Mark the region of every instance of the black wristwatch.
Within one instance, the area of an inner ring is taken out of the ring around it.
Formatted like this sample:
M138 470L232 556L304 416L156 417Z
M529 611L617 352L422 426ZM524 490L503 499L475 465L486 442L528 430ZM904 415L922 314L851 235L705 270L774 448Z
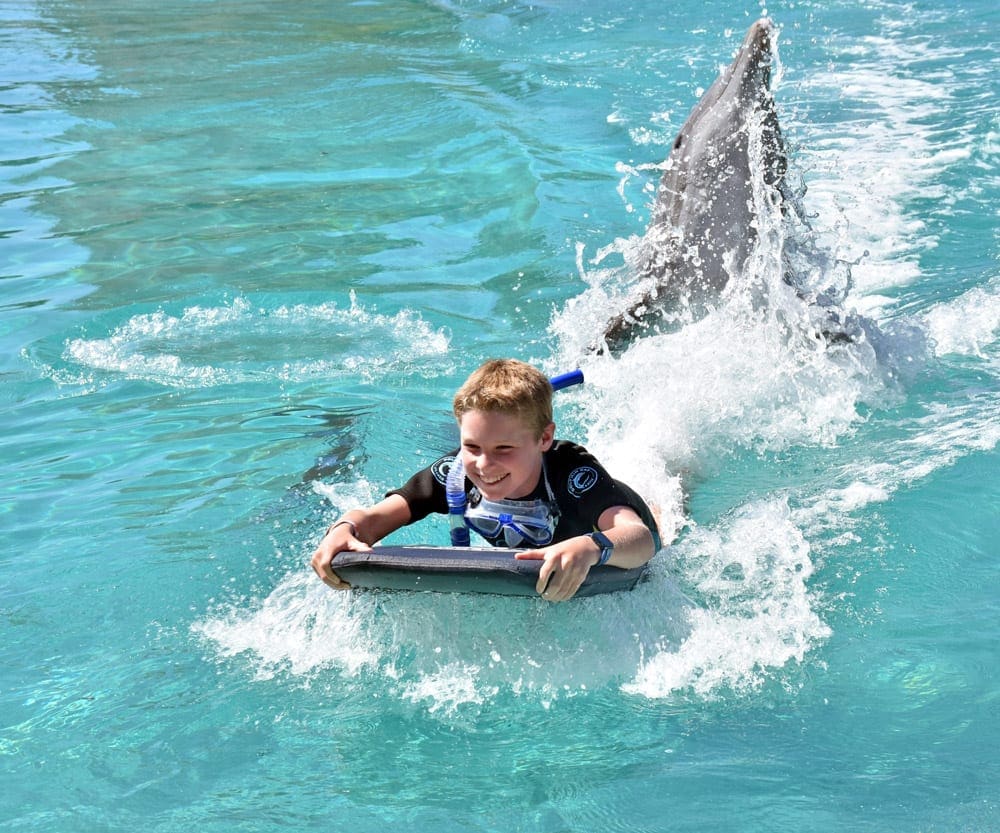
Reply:
M589 537L601 548L600 558L595 566L601 566L607 563L611 556L614 548L614 543L601 531L589 533Z

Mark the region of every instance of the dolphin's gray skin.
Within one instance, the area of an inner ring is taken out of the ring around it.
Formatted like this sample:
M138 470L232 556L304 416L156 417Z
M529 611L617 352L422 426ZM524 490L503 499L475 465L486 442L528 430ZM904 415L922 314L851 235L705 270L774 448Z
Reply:
M651 280L653 287L637 302L611 320L604 331L605 343L612 349L623 347L632 339L665 323L665 317L683 310L697 316L741 271L756 241L753 187L754 175L774 192L774 200L783 200L783 179L788 163L770 88L773 24L764 17L751 26L732 64L725 69L691 112L675 140L662 177L649 228L643 238L639 263L639 277ZM754 162L751 153L751 123L764 126L758 162Z

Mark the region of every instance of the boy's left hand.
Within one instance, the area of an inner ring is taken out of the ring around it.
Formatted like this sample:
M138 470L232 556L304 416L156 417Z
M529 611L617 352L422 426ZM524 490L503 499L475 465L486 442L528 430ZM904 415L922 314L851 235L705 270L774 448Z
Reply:
M600 553L593 541L587 536L577 536L540 550L528 550L516 553L515 558L519 560L541 560L545 562L540 569L536 590L546 601L559 602L570 599L577 591L587 576L591 567L599 561Z

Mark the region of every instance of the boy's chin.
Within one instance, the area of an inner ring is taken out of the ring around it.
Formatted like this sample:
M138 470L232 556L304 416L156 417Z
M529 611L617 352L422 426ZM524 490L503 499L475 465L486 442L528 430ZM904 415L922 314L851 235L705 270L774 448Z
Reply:
M480 488L479 491L483 498L492 501L499 501L507 499L508 497L506 490L495 489L486 489Z

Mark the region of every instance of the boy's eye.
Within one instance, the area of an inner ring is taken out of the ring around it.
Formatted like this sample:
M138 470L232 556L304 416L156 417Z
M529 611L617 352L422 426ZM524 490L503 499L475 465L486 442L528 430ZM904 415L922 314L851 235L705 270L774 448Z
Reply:
M479 454L482 450L480 446L467 443L463 444L463 449L473 454ZM514 450L514 446L509 446L506 445L502 446L498 446L494 447L493 452L495 454L501 454L508 453Z

